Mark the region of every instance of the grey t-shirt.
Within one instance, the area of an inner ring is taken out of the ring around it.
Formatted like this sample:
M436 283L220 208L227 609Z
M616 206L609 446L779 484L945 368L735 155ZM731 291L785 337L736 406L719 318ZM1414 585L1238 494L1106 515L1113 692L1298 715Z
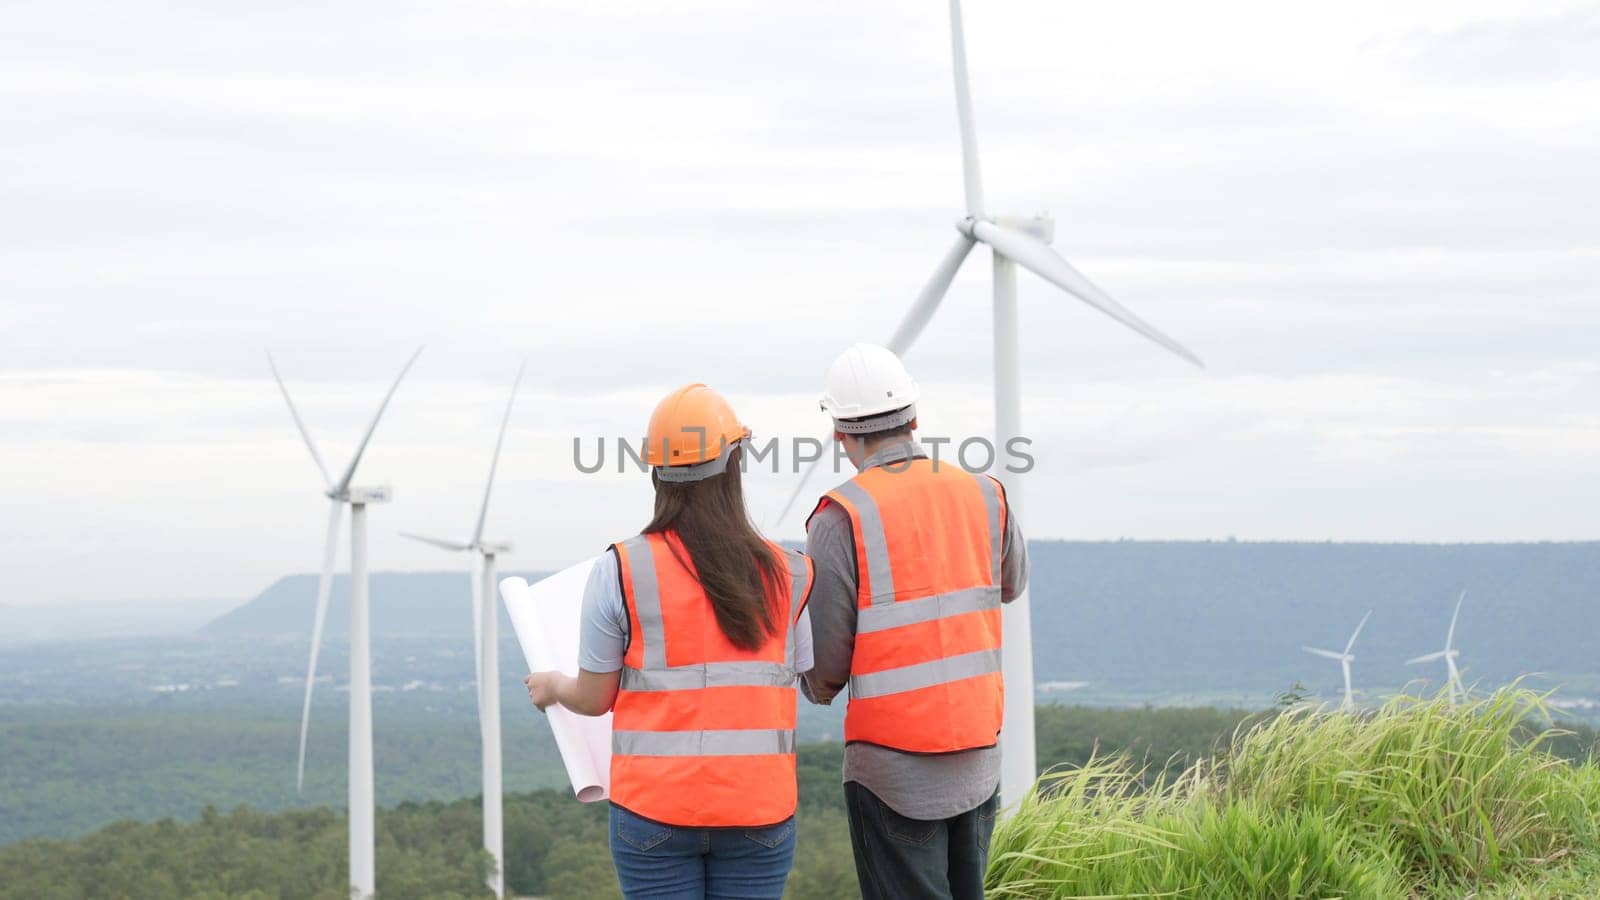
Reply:
M918 820L940 820L975 809L997 791L1000 778L999 746L935 755L907 753L873 744L859 742L846 744L842 780L862 785L901 815ZM855 638L858 576L852 527L844 508L831 503L816 513L808 524L806 551L815 566L815 581L808 610L812 614L816 664L801 682L804 693L814 702L827 705L848 683ZM1015 515L1009 509L1002 548L1002 601L1009 602L1024 591L1028 576L1027 548ZM871 456L862 468L903 460L910 456L927 456L915 442L885 449ZM1011 702L1030 702L1031 690L1027 696L1011 698Z
M608 550L597 562L590 574L583 597L579 654L579 668L598 674L610 673L622 668L630 628L619 576L619 564L614 550ZM808 608L803 610L795 629L796 673L804 673L813 667L813 645Z

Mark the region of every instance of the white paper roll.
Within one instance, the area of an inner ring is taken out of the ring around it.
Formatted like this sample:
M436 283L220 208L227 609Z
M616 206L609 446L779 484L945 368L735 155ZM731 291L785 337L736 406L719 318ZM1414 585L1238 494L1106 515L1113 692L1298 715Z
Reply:
M554 670L573 676L577 675L582 595L597 557L560 571L531 586L521 577L503 578L498 587L531 673ZM611 749L611 713L598 717L580 716L557 704L545 711L577 799L583 802L594 802L608 798Z

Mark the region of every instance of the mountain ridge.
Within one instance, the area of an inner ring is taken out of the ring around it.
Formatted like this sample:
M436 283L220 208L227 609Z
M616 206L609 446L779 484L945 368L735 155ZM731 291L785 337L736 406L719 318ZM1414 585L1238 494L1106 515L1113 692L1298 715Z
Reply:
M1403 664L1405 659L1442 648L1451 610L1461 589L1469 591L1456 636L1465 679L1497 683L1535 672L1600 688L1600 541L1472 544L1116 540L1112 541L1029 541L1036 675L1039 682L1089 682L1091 696L1113 686L1139 696L1228 689L1260 696L1301 681L1325 693L1339 682L1338 666L1304 654L1301 645L1341 648L1365 610L1375 610L1354 651L1357 684L1397 687L1415 679L1437 688L1443 671ZM372 576L374 638L455 634L468 611L465 572L376 572ZM206 625L202 636L305 635L311 620L315 575L292 575L280 579L252 600ZM347 633L347 578L336 577L327 628L331 638ZM542 573L507 571L534 580Z

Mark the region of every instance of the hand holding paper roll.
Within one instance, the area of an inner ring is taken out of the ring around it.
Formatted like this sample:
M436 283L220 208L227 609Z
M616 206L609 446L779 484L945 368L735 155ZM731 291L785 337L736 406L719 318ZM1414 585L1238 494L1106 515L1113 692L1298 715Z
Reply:
M534 672L524 678L524 683L528 691L531 703L541 712L547 711L550 706L561 702L561 680L572 680L572 677L557 671Z

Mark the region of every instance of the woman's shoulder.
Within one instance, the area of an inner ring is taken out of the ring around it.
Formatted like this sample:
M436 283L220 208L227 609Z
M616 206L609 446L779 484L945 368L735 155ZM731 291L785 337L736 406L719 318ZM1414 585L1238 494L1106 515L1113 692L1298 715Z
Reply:
M597 557L592 568L584 591L583 606L585 615L599 620L614 622L626 619L626 613L617 554L609 549Z
M615 545L609 547L596 558L589 576L589 583L592 588L603 579L608 579L610 583L616 583L619 566L618 557Z

